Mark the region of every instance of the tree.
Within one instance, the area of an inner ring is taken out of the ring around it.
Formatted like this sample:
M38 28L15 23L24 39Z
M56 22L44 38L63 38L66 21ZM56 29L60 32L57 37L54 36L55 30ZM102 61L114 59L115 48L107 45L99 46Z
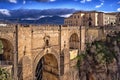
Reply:
M5 70L7 69L0 68L0 80L12 80L10 74L11 73L7 73L9 72Z
M115 56L116 52L111 48L112 47L107 45L107 41L97 40L99 41L94 41L91 43L87 43L86 46L86 51L83 53L82 53L77 57L78 61L77 65L79 70L79 77L81 77L84 75L81 76L81 73L82 71L85 72L86 80L94 80L93 74L98 74L98 72L102 71L104 68L107 77L107 79L109 74L110 76L110 71L108 66L116 60L116 54Z

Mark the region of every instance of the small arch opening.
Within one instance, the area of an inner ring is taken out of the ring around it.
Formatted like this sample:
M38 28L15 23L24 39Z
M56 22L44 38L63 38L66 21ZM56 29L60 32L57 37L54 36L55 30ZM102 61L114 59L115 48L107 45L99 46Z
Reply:
M49 40L47 38L46 42L46 46L49 46Z
M77 34L75 33L73 34L72 34L69 40L69 49L79 49L79 39Z

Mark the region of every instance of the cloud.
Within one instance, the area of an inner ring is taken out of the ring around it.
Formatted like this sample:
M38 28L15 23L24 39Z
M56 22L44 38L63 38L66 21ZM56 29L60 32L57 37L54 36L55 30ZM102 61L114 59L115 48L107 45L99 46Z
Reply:
M45 16L66 16L75 12L77 10L73 9L68 9L64 8L66 9L47 9L43 10L31 9L25 9L11 10L9 11L4 9L0 10L0 18L2 19L6 18L7 20L7 18L12 19L37 19L41 17L42 15L42 17ZM3 15L4 13L4 17Z
M62 17L68 17L72 15L73 14L67 14L63 15L59 15Z
M79 2L84 3L85 3L85 0L82 0Z
M17 0L7 0L12 3L17 3Z
M11 15L9 10L5 9L0 9L0 13L3 15L10 16Z
M53 2L57 0L55 0L35 0L38 2Z
M24 4L26 4L26 1L24 0L23 3Z
M85 0L88 2L93 1L91 0Z
M103 6L104 5L103 1L100 5L96 5L95 8L99 8Z
M120 4L120 1L117 3Z
M87 2L91 2L93 0L82 0L79 2L83 3Z
M99 8L103 6L104 4L104 0L98 0L101 2L100 5L96 5L95 8Z
M116 10L120 12L120 8L119 8Z
M17 0L0 0L0 2L6 2L13 3L17 3Z
M29 17L27 18L23 18L20 20L40 20L38 19L43 18L47 16L39 16L41 17L33 18Z
M104 3L104 0L101 0L99 1Z
M55 0L48 0L51 2L57 1Z

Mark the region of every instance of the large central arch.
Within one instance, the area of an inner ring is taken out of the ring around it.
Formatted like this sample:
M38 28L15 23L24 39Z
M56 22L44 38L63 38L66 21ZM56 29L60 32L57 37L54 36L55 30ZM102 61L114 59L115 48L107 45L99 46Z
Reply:
M59 75L58 64L56 57L52 54L45 54L39 61L36 68L35 73L35 80L58 80L59 79Z

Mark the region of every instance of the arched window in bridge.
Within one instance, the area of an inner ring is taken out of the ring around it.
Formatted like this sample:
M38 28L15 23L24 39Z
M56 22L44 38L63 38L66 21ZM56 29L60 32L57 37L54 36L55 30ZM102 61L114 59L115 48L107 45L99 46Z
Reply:
M49 40L47 38L46 42L46 46L49 46Z
M50 36L46 36L43 38L45 43L45 47L49 47L50 45L50 41L49 43L50 39Z
M69 40L69 49L79 49L79 39L77 34L75 33L73 34L72 34Z

